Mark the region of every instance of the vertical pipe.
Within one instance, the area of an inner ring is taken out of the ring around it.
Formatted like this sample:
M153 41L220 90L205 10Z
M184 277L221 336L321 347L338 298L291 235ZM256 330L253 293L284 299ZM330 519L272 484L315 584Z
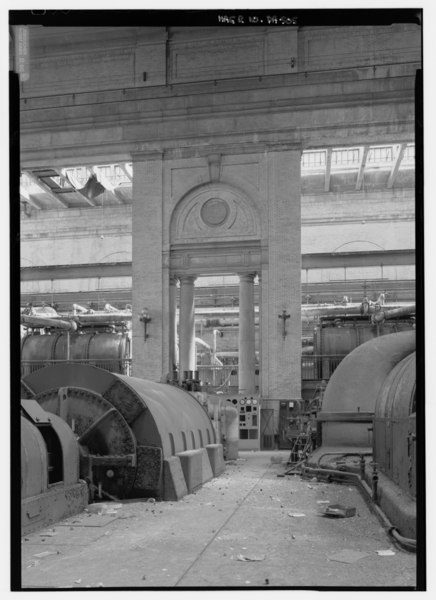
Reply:
M214 329L213 332L213 336L212 357L212 367L213 386L216 386L216 368L215 370L216 362L216 351L217 347L216 340L216 336L218 332L218 330Z
M244 394L251 394L255 392L255 342L254 319L254 300L253 287L254 273L248 273L240 275L239 331L239 393Z
M258 333L259 367L258 388L259 392L262 388L262 333L261 335L262 329L262 279L261 272L259 272L258 275L258 324L259 322Z
M170 374L171 379L174 379L174 375L177 368L178 358L177 331L177 299L176 295L177 289L176 287L178 278L174 276L170 276L169 287L169 332Z
M182 382L184 371L191 371L195 370L195 313L194 286L195 276L188 275L180 276L180 314L179 333L180 337L179 352L179 360L180 364L179 371L179 381Z

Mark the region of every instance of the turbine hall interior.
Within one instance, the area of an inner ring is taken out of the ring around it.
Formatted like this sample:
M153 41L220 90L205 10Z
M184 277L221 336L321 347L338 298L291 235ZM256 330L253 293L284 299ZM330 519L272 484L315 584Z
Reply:
M389 10L387 21L363 11L364 22L336 23L332 10L320 24L314 10L300 15L217 11L215 24L176 24L168 11L166 22L147 23L148 11L107 11L107 21L76 25L75 11L42 11L10 11L11 103L19 115L19 178L15 203L20 222L20 341L21 503L21 588L100 587L184 587L342 587L374 579L380 587L395 586L395 574L402 573L400 589L422 589L418 566L423 481L419 465L424 399L417 368L422 362L420 304L416 271L415 212L419 197L421 142L416 136L421 66L421 24L414 11ZM139 577L139 562L122 563L141 534L150 572ZM112 515L105 546L98 523ZM325 544L348 555L346 561L329 557ZM234 532L233 549L218 550ZM268 504L279 498L282 517ZM251 535L258 551L246 550ZM133 517L123 521L120 514L130 509ZM286 556L290 567L277 567ZM87 517L97 525L82 526Z

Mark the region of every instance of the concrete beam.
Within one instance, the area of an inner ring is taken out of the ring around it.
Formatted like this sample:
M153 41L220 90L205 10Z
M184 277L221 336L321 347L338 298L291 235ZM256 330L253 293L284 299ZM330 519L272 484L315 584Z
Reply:
M30 194L25 191L20 191L20 198L22 201L27 203L40 211L42 208L41 204Z
M415 249L395 250L386 251L326 253L302 254L302 269L331 268L370 266L402 266L415 264ZM132 269L131 262L125 262L80 264L24 267L20 268L21 276L21 281L28 281L68 279L77 279L89 277L120 277L132 275Z
M65 208L69 208L69 204L52 191L48 185L43 182L36 176L30 171L25 171L27 176L37 185L41 188L41 190L45 193L52 199L56 202L60 204Z
M123 163L119 163L120 168L121 168L124 173L128 178L131 182L133 180L132 176L128 171L126 167Z
M324 191L329 193L330 189L330 182L331 170L332 152L332 148L328 148L327 150L326 165L326 169L324 187Z
M21 268L21 281L28 281L70 279L76 279L96 277L119 277L132 275L132 267L131 262L121 262L117 263L97 263L70 265L59 265L47 266L25 267Z
M359 169L356 181L356 190L360 190L363 182L364 170L365 170L366 162L370 147L369 145L364 147L361 158L360 162Z
M306 254L302 255L302 269L353 267L370 266L392 266L415 265L415 249L408 249L406 250L375 251L367 252L354 252L322 253Z
M388 190L392 188L399 170L406 146L405 144L401 144L399 148L393 165L388 179L387 186Z

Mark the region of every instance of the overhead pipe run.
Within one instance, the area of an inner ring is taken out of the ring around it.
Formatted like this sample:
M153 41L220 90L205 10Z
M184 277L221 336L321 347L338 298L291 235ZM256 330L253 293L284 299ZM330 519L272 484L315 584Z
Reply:
M116 312L109 312L105 313L81 314L75 316L75 320L81 325L101 324L112 323L126 322L132 320L132 313Z
M73 332L77 330L77 323L72 320L68 320L44 317L32 315L21 315L20 321L22 325L26 326L29 328L52 328L61 329L67 331Z
M382 319L386 319L400 317L406 317L415 313L416 307L416 303L399 306L397 304L385 305L374 303L345 303L347 304L335 305L331 304L322 306L314 305L301 305L301 317L303 321L309 321L314 320L319 317L330 317L367 316L371 317L378 314L383 315ZM209 318L202 315L195 318L196 324L207 328L226 327L239 327L239 316L223 317L213 317ZM255 315L254 321L256 326L260 324L259 316ZM378 311L378 307L383 307L383 311Z
M381 323L386 320L396 318L408 316L416 311L416 306L414 303L413 305L401 307L393 308L381 311L377 311L373 313L370 320L374 323Z

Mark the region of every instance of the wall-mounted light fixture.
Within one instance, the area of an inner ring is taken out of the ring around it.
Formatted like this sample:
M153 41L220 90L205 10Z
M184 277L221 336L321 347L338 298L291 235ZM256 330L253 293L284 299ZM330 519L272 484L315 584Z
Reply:
M144 323L144 341L146 341L146 340L149 336L147 333L147 324L151 321L151 317L150 316L147 308L143 308L138 319Z
M283 320L283 331L282 333L283 339L285 338L287 334L286 327L286 320L290 318L290 314L287 313L285 309L283 309L282 314L278 315L278 318Z

